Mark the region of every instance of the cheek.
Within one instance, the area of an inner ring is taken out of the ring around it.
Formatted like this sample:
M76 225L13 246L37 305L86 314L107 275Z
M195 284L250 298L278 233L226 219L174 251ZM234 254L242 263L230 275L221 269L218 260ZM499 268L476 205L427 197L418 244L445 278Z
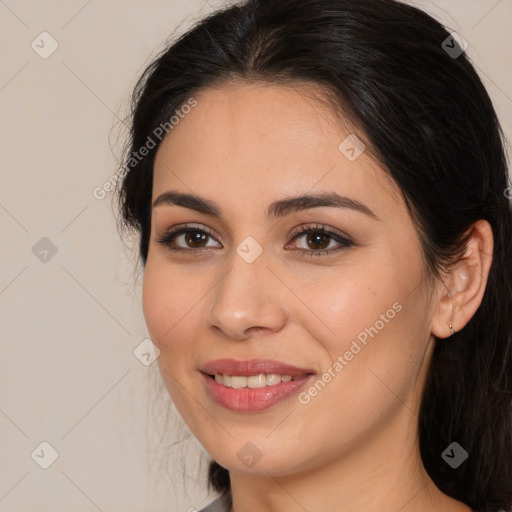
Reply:
M418 324L410 319L415 315L415 309L407 295L388 288L389 294L368 295L362 304L349 301L338 305L331 326L336 334L318 338L323 346L324 353L322 372L317 379L298 396L298 413L296 417L304 420L296 423L300 435L315 438L311 445L322 445L325 438L333 440L325 449L324 457L329 457L329 450L344 450L343 446L358 442L367 442L381 426L396 414L404 413L411 414L403 406L414 408L414 399L412 395L415 391L423 348L418 340L419 332ZM347 297L357 297L353 289L349 289Z
M352 342L357 339L362 348L371 339L381 332L388 331L391 324L396 322L402 308L401 302L404 292L399 283L393 279L392 272L384 272L375 267L354 265L338 273L332 272L324 277L320 277L315 281L301 286L301 298L307 308L301 308L305 313L301 323L308 328L314 339L321 343L332 359L350 349ZM316 318L312 323L312 311Z
M388 281L364 294L354 288L343 290L343 301L338 302L336 310L331 309L333 321L331 327L336 334L321 338L323 347L328 355L319 383L307 389L301 398L301 403L311 408L311 417L321 417L322 410L330 408L334 424L344 424L349 431L349 435L356 435L357 428L365 428L404 406L402 400L412 406L414 400L413 395L419 388L423 359L428 338L428 330L424 291L421 287L413 291L406 287L401 287Z
M316 318L312 323L310 310L306 310L299 322L308 328L312 345L307 353L314 353L314 344L322 347L323 355L321 361L324 380L333 395L325 391L325 399L337 401L339 396L352 393L356 390L360 399L369 403L377 403L383 394L391 395L379 377L388 385L403 389L414 382L417 376L428 337L428 316L422 265L420 254L412 253L407 266L399 264L401 260L390 253L387 257L366 259L366 266L357 264L345 269L334 279L321 279L302 288L308 306L316 313ZM349 405L354 397L346 396L342 401Z
M197 310L196 306L202 295L201 290L194 286L191 278L186 276L184 272L174 270L167 264L148 260L144 273L142 292L143 311L147 326L153 341L165 348L183 338L183 329ZM176 334L180 332L180 337Z
M171 302L172 294L166 291L166 286L162 279L159 279L159 274L154 267L148 260L144 273L142 293L142 303L144 316L148 330L151 336L152 341L158 345L162 349L166 331L168 331L171 325L169 321L169 313L173 311Z
M190 349L190 340L186 333L187 325L195 324L194 313L199 310L193 307L201 296L201 293L193 293L194 288L190 286L190 278L179 277L181 273L171 272L165 268L165 264L157 264L148 258L144 273L142 292L143 311L150 338L160 351L157 361L161 374L172 402L184 417L188 417L187 413L191 404L187 403L188 394L183 394L183 385L190 377L190 371L193 366L193 357L194 351ZM189 285L184 285L183 280Z
M144 274L142 294L143 309L146 325L152 342L159 348L160 352L157 362L169 394L173 402L178 406L180 399L178 382L182 382L185 376L182 372L185 365L184 358L191 356L184 350L180 350L180 345L184 346L183 333L179 331L186 323L187 318L186 311L190 309L185 307L188 300L186 296L186 288L177 283L175 277L171 278L162 266L156 265L148 260Z

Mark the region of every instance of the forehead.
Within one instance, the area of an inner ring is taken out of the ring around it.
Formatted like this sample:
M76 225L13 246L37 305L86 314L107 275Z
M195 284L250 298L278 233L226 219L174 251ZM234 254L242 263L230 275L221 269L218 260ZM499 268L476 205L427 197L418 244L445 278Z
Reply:
M352 162L340 151L339 144L355 131L345 119L322 96L322 91L310 86L292 87L261 83L233 83L202 90L193 95L198 104L175 125L160 145L154 165L153 199L168 188L222 197L234 194L247 205L256 203L260 209L268 203L270 198L304 193L314 188L318 191L332 190L361 197L373 193L391 195L397 200L396 186L374 160L365 152Z
M308 140L310 146L321 136L324 140L329 131L332 136L341 120L322 98L321 92L312 85L292 86L279 86L263 82L234 82L201 90L194 95L198 105L174 127L170 135L163 141L175 146L185 143L212 154L229 149L229 155L235 157L238 143L242 142L246 150L264 144L274 157L284 156L287 152L287 146L282 146L283 142L296 145L305 152ZM224 146L230 142L229 148Z

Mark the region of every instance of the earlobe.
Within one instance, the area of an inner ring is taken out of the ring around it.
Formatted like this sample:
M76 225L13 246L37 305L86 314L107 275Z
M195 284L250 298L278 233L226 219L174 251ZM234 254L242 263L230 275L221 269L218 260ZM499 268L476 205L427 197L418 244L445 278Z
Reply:
M481 304L485 291L492 262L493 246L494 246L492 229L488 221L480 220L472 226L464 255L453 266L442 282L438 282L438 303L432 319L432 334L439 338L446 338L463 329L473 316Z

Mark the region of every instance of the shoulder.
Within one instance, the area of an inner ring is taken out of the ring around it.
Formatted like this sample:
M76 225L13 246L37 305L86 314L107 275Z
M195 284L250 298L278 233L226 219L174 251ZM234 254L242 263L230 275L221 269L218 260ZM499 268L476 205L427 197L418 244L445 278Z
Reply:
M228 491L219 496L212 502L204 508L197 512L229 512L232 504L231 497L231 493Z

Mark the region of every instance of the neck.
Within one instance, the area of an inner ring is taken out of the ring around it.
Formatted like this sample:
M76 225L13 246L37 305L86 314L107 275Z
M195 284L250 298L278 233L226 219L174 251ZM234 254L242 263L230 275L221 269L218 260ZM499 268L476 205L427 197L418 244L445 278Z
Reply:
M400 407L395 418L388 422L387 426L379 425L379 434L371 432L349 451L327 464L318 465L300 473L278 475L261 468L258 474L230 472L233 501L232 512L288 512L326 510L324 511L357 512L374 509L383 512L431 512L438 509L447 512L472 512L468 506L445 495L437 488L425 470L420 457L417 435L417 418L407 407Z

